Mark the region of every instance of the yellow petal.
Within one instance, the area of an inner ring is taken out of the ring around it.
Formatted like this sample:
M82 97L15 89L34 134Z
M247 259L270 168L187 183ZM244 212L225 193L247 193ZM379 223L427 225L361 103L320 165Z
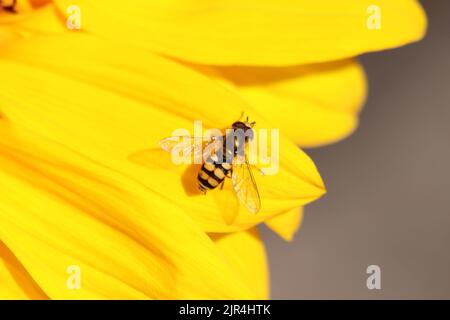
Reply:
M260 238L258 230L255 227L250 230L232 233L222 234L210 234L211 238L222 253L227 262L234 271L237 277L243 281L254 293L256 299L269 299L269 278L267 260L264 244Z
M82 29L116 40L125 42L184 60L204 64L237 65L287 65L329 61L394 47L418 40L423 37L426 25L426 16L416 0L348 0L344 1L326 0L283 0L279 1L265 0L215 0L205 1L171 0L161 1L137 0L130 4L119 1L96 0L55 0L63 15L69 5L76 4L80 7L82 15ZM381 28L374 30L367 27L372 18L370 8L376 4L381 10Z
M303 208L295 208L267 220L265 223L268 227L282 237L285 241L292 241L295 234L298 230L301 224L303 217Z
M367 88L365 76L362 66L353 60L344 60L335 62L294 67L276 68L261 68L225 67L217 69L227 81L231 81L240 94L256 109L267 118L272 120L275 125L280 127L288 136L301 146L309 147L321 145L339 140L350 134L356 127L358 123L358 113L365 100Z
M67 29L62 18L58 13L54 5L52 4L43 5L38 3L33 6L27 5L24 1L19 1L19 4L27 6L24 8L19 6L17 14L0 14L0 45L5 44L13 40L24 38L37 34L57 34L66 33Z
M202 120L205 128L225 128L237 119L243 110L257 123L257 128L275 128L242 100L239 96L203 75L179 64L149 53L114 45L88 35L73 34L65 37L38 37L14 44L0 52L0 66L3 71L0 77L5 84L0 93L0 109L8 120L72 148L78 152L139 182L181 208L195 219L208 232L236 231L248 228L288 209L305 204L318 198L324 193L323 183L311 159L281 134L280 139L280 170L276 175L256 177L262 200L261 214L251 215L241 206L237 218L233 224L228 224L224 216L223 208L212 193L205 196L197 194L196 167L174 166L169 155L162 152L148 155L149 163L143 166L131 160L133 155L145 149L159 148L158 142L178 128L185 128L192 133L193 125L192 120Z
M143 298L162 299L204 299L249 298L253 297L249 288L235 277L234 272L225 263L212 242L194 222L175 206L163 202L159 196L149 192L140 184L107 167L101 165L64 146L15 127L11 128L2 121L0 135L0 238L14 254L34 280L50 298L63 299L139 299ZM81 277L80 288L76 289L67 285L73 272L71 268L79 268Z
M0 299L5 300L42 299L46 299L48 298L31 277L14 255L4 243L0 241Z

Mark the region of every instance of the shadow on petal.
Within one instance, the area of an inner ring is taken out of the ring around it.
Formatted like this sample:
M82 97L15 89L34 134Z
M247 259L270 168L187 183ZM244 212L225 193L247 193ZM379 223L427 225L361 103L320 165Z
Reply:
M200 164L184 165L177 165L172 162L168 153L158 148L153 148L132 153L128 158L132 162L149 169L158 170L167 170L168 173L178 174L181 178L180 182L186 195L189 197L195 197L200 196L207 197L212 197L224 220L227 225L231 225L237 218L239 210L239 203L232 186L231 182L226 178L223 187L218 187L214 190L208 191L207 194L203 194L198 188L197 176L201 166ZM167 175L167 179L171 179L172 175Z

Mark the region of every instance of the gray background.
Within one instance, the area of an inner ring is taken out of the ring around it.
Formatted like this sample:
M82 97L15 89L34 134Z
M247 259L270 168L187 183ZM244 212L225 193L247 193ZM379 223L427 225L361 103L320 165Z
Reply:
M275 299L326 298L424 298L450 298L450 0L429 0L423 3L429 19L428 35L424 41L400 49L367 55L361 58L369 78L369 98L362 114L360 126L354 135L339 143L323 148L307 150L317 165L327 186L328 195L307 207L303 225L292 244L286 243L267 230L263 230L263 236L266 241L271 273L271 297ZM381 266L381 290L368 290L366 286L366 267L372 264Z

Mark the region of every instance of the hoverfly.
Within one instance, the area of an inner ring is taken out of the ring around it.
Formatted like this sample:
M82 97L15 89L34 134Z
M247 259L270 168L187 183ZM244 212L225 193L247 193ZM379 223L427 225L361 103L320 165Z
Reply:
M11 0L10 3L6 4L1 0L0 1L0 9L4 9L2 10L12 13L16 13L16 8L17 0Z
M214 136L210 138L206 137L174 136L166 138L160 141L160 145L162 149L168 152L172 152L176 147L180 145L180 138L188 142L183 151L184 157L198 156L199 151L203 160L201 168L198 173L197 177L198 189L202 192L206 194L207 191L215 189L220 185L222 189L226 178L231 178L233 188L238 199L247 209L250 213L256 213L260 210L261 202L259 193L245 149L245 145L254 138L254 134L253 127L256 122L249 122L248 117L245 121L241 121L242 115L240 119L232 124L231 128L227 129L227 133L218 139ZM196 140L201 140L205 147L200 150L196 147ZM244 134L236 136L236 132L240 132Z

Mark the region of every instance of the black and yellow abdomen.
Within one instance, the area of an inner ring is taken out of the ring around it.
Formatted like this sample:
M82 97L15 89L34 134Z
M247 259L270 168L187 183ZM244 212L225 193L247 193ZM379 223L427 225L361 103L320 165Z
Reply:
M225 162L221 163L215 163L210 157L202 166L197 178L200 191L205 192L209 190L213 190L214 189L221 184L230 171L231 169L231 165Z

